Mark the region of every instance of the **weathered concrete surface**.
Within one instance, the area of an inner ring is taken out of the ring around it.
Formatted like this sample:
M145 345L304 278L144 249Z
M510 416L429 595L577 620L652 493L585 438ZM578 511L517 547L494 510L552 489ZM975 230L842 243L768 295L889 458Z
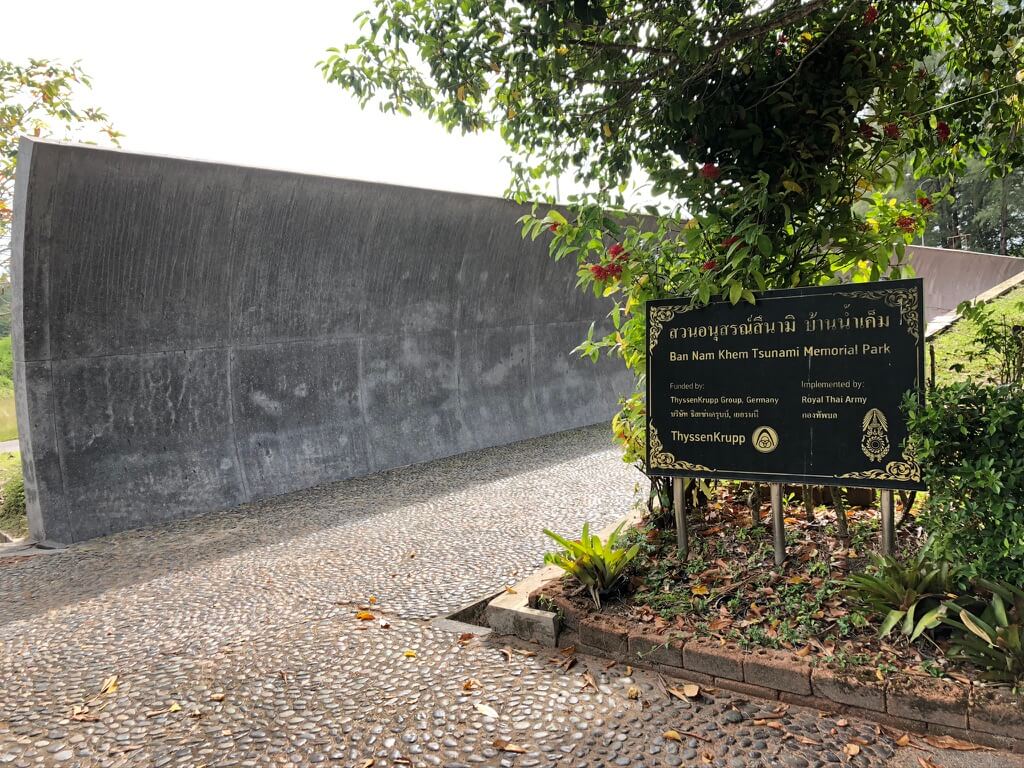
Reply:
M1024 271L1024 259L969 251L944 249L921 246L909 246L910 263L918 276L924 278L925 320L926 324L937 317L954 311L960 302L975 298L997 285Z
M576 290L573 264L552 262L542 242L522 241L515 221L522 211L501 200L23 140L20 150L15 206L13 331L18 415L31 532L36 538L65 543L350 477L598 422L610 416L616 397L630 386L620 365L575 360L569 352L608 309Z

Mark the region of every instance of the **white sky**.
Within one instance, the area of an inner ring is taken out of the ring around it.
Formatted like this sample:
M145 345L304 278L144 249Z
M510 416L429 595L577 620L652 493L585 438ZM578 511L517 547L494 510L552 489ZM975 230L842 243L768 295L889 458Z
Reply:
M329 46L342 47L358 36L352 18L372 0L291 0L287 2L220 0L177 0L172 3L117 0L35 0L5 3L0 32L0 58L19 61L29 57L79 60L94 80L89 102L106 110L116 128L125 133L122 149L497 196L507 187L504 145L496 134L473 136L449 134L422 116L405 117L381 114L374 106L364 111L338 86L325 83L315 65Z

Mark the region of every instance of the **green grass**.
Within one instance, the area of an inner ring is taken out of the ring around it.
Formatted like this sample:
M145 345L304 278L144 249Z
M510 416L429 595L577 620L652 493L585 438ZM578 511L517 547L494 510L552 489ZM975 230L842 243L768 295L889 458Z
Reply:
M15 412L15 401L13 387L13 362L10 336L0 337L0 442L17 438L18 433Z
M2 503L0 503L0 530L16 538L23 536L28 533L27 521L24 510L11 514L4 512ZM10 452L0 453L0 489L10 479L21 475L22 470L20 452Z
M969 379L982 380L990 378L990 372L995 368L993 357L977 354L973 341L976 331L976 324L966 320L960 320L949 330L937 336L934 343L935 357L936 383L941 385ZM997 317L1005 317L1010 324L1024 324L1024 310L1015 306L1024 300L1024 286L1020 286L992 303ZM958 372L951 370L953 364L961 364L964 368Z
M18 438L18 432L15 411L15 400L13 391L4 391L0 388L0 441L12 440Z

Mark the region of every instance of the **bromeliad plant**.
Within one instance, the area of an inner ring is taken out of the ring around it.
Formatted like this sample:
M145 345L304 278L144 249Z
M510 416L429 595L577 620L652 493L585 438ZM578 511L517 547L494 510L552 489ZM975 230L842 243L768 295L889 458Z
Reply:
M563 551L545 554L545 562L560 567L586 588L597 607L601 609L601 598L611 592L618 584L624 574L626 567L639 551L639 543L623 550L617 546L619 535L624 524L620 523L603 544L599 536L590 533L589 524L585 523L579 540L568 540L547 529L543 532L563 547Z
M966 569L936 558L932 553L930 546L926 546L906 562L890 557L872 556L872 566L867 573L850 575L845 581L851 600L868 613L884 617L879 628L879 637L885 637L898 627L901 634L911 641L917 640L923 633L939 626L950 604L947 599L961 593L966 582Z
M944 604L949 614L942 621L957 630L950 652L951 657L967 661L983 669L982 677L989 680L1014 684L1024 683L1024 590L1007 583L979 580L978 585L991 593L991 598L982 611L974 613L953 603Z

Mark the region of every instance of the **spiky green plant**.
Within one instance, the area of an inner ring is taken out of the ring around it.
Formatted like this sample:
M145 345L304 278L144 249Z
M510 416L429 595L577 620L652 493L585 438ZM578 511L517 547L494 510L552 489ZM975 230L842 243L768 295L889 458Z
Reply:
M868 572L849 576L844 582L852 602L870 615L883 616L879 630L880 637L886 637L896 628L911 641L917 640L924 632L937 628L947 611L946 600L961 593L966 581L966 569L935 558L927 545L905 561L889 556L872 555L872 563Z
M956 630L950 652L952 658L968 661L981 669L983 679L1014 684L1024 683L1024 590L1008 583L978 580L977 584L992 594L991 598L979 614L947 602L948 615L943 621Z
M584 523L580 540L568 540L545 528L544 533L563 547L563 551L545 554L545 562L560 567L586 588L597 607L601 609L601 598L611 592L621 580L626 567L639 551L639 544L635 544L627 549L617 547L620 532L623 527L624 521L609 535L606 542L602 542L599 536L590 533L589 523Z

